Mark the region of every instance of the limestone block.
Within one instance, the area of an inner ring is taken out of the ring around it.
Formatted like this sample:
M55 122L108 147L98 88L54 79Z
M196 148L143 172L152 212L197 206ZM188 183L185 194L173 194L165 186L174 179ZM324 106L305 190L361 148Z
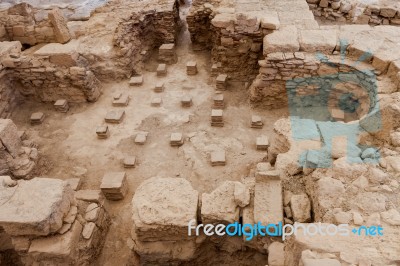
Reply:
M381 8L380 11L380 15L387 18L391 18L395 16L397 11L397 10L392 8L386 7L388 8Z
M397 228L388 226L384 227L384 232L383 236L375 237L355 234L351 233L342 235L341 234L329 235L325 234L323 235L319 234L311 236L305 233L302 224L299 224L296 236L289 237L286 243L290 248L285 250L285 259L294 263L291 265L299 265L299 257L305 266L304 259L308 264L310 260L315 259L315 263L307 265L315 266L330 265L343 265L334 259L313 258L302 256L305 250L317 251L319 253L323 253L340 254L340 259L346 262L342 264L369 265L389 265L399 258L398 248L400 244L399 232ZM325 229L334 225L321 222L320 226ZM369 261L369 264L357 263L362 261ZM351 230L351 225L348 230Z
M145 181L138 187L132 200L134 231L137 237L141 241L168 241L183 240L188 237L187 227L190 220L197 220L198 192L192 188L191 184L186 180L182 178L163 178L155 177Z
M330 30L300 30L300 46L302 51L309 52L314 52L318 51L327 53L331 54L334 50L337 44L337 33L335 29Z
M239 209L237 203L235 200L235 182L230 181L226 181L210 193L203 193L202 198L201 215L203 223L232 223L239 220Z
M105 200L104 197L103 192L102 194L101 190L79 190L75 193L75 197L76 199L88 202L93 202L103 205Z
M50 43L43 46L35 52L34 51L34 56L42 57L45 56L49 56L50 62L59 66L70 67L76 66L79 55L78 51L79 43L76 39L65 44L54 43Z
M271 266L284 266L284 259L285 261L284 254L284 244L279 242L274 242L268 246L268 265Z
M234 193L234 197L235 201L238 206L243 207L247 206L250 202L250 191L248 187L243 184L239 182L236 182L235 184Z
M61 228L64 216L69 212L73 199L73 191L67 183L61 180L45 178L36 178L29 181L19 181L17 186L13 187L8 187L0 186L0 224L8 234L13 236L24 235L47 235L57 231Z
M235 24L236 20L236 14L223 13L219 13L221 14L217 14L211 21L211 23L214 27L221 28L226 28L230 26Z
M266 179L261 181L257 181L255 186L254 205L254 218L256 222L260 222L265 225L270 223L274 224L278 224L279 222L283 222L283 208L282 189L282 185L280 179Z
M292 196L290 201L291 209L293 215L294 221L299 222L307 222L311 220L311 204L309 199L307 195L305 194L302 194L298 195L294 195Z
M17 128L15 124L9 119L0 119L0 141L2 144L6 149L13 157L17 156L21 148L21 141L19 137Z
M78 250L78 243L79 239L82 229L82 225L77 221L75 221L70 230L64 234L60 235L60 234L43 238L39 238L32 241L28 253L37 259L74 259L77 254Z
M48 16L50 21L54 28L54 32L56 40L60 43L64 43L68 42L71 38L69 30L67 25L67 21L64 17L61 11L57 8L49 12Z
M338 260L334 259L306 259L302 260L304 266L318 266L322 265L327 266L340 266L342 265Z
M263 46L264 48L263 52L265 56L270 53L281 52L295 52L299 51L300 47L298 39L298 31L296 26L287 26L283 27L264 37L264 44Z
M266 29L272 30L276 30L279 29L280 25L279 17L277 12L273 11L268 12L266 11L260 14L262 14L261 21L261 28Z

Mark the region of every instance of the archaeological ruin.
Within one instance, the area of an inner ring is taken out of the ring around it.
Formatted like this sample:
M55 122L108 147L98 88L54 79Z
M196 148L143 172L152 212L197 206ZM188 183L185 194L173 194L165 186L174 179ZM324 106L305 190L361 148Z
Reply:
M136 265L331 266L400 266L400 1L394 0L0 0L0 265Z

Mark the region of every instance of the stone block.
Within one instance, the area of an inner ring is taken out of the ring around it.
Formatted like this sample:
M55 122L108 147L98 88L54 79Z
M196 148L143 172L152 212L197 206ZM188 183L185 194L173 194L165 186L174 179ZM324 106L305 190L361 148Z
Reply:
M49 57L49 61L54 64L60 66L67 67L71 67L76 66L79 55L78 50L79 43L77 40L73 40L65 44L55 43L50 43L43 46L41 48L34 52L34 56L43 57Z
M114 99L112 103L113 106L118 107L124 107L128 106L130 99L130 97L129 96L124 94L125 95L121 95L118 99Z
M182 146L184 143L184 139L182 133L172 133L170 139L170 145L173 146Z
M139 132L136 136L134 142L137 144L142 145L147 141L148 133L149 132Z
M264 37L264 44L263 46L264 48L263 52L265 56L270 53L281 52L299 52L300 46L298 39L298 31L296 26L285 26L287 27L282 27L278 30L274 31L273 33L269 34Z
M293 195L290 200L291 209L294 221L297 222L307 222L311 221L311 204L309 199L307 195L305 194L302 194L298 195Z
M106 114L105 121L107 123L114 123L118 124L121 123L125 115L125 111L121 110L112 110L114 111L110 111Z
M2 144L10 154L14 157L18 155L21 148L21 139L19 138L18 131L16 126L11 119L0 119L0 141Z
M307 52L315 52L319 51L324 53L331 54L334 50L338 42L337 39L337 33L336 29L332 29L328 30L300 30L300 36L299 40L302 51Z
M256 144L257 151L258 150L268 150L269 145L269 141L267 136L259 136L261 137L257 137Z
M134 168L136 164L136 157L134 156L126 156L123 161L124 168Z
M57 231L61 228L65 215L69 212L71 204L73 203L73 191L67 183L61 180L45 178L36 178L28 181L19 181L17 185L13 187L5 187L0 183L0 225L9 235L14 236L27 235L44 236Z
M124 198L127 192L128 188L128 186L125 172L111 172L105 174L102 179L102 182L100 186L101 190L105 196L108 200L120 200Z
M139 86L143 84L143 75L137 75L139 76L135 76L131 77L130 82L129 80L129 85L132 86Z
M25 29L24 25L16 25L12 27L13 36L17 37L21 37L25 35Z
M33 112L30 118L30 121L32 125L36 125L40 124L44 121L45 115L41 112L35 112L34 114Z
M210 193L202 193L201 215L202 221L204 223L231 223L239 221L239 207L235 199L235 182L230 181L226 181Z
M43 238L40 238L32 240L28 253L29 255L33 256L36 260L45 259L62 259L66 260L71 259L71 260L76 259L78 252L78 243L79 239L82 229L82 225L77 221L75 221L70 230L64 234L61 235L59 234Z
M236 18L236 14L224 13L219 13L211 20L211 24L215 27L220 28L226 28L230 26L233 26L237 20Z
M283 212L282 185L280 180L274 179L265 179L262 181L257 181L255 186L254 203L254 217L255 221L260 222L265 225L266 224L278 224L279 222L283 222Z
M151 102L151 106L156 107L160 107L162 103L162 98L160 97L155 97L153 98L152 98Z
M80 200L88 202L94 202L99 204L102 205L104 204L104 197L101 191L102 190L78 190L75 194L75 198L78 200Z
M163 178L155 177L145 181L139 186L134 195L132 201L133 218L134 226L134 231L137 237L141 241L181 241L189 238L188 233L188 222L194 220L193 226L197 226L198 192L192 188L191 184L186 179L180 178Z
M77 191L79 188L81 184L81 179L79 178L71 178L64 181L75 191Z
M56 41L60 43L64 43L68 42L71 38L69 30L67 25L67 21L64 17L61 11L57 8L55 9L54 9L48 13L48 17L52 25L53 25L55 37Z
M101 125L103 126L98 126L96 129L96 133L98 138L101 139L107 139L110 135L110 131L108 126L106 125Z
M167 73L167 68L166 64L159 64L156 71L157 72L157 76L165 76Z
M275 30L279 29L280 25L280 22L279 17L277 12L273 11L265 11L262 13L261 22L261 28L271 30Z
M268 246L268 265L271 266L284 266L285 259L284 252L284 244L279 242L274 242Z
M222 166L226 165L226 156L225 151L221 150L222 151L217 151L211 152L211 165L214 166Z

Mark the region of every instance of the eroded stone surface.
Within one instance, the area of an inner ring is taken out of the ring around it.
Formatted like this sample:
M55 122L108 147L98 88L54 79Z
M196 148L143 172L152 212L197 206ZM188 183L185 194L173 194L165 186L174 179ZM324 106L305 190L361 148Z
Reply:
M1 186L0 201L0 224L6 231L9 235L33 235L44 236L55 232L61 228L63 219L73 202L73 191L65 182L56 179L40 178L36 178L29 181L19 181L17 186L11 187L7 187Z

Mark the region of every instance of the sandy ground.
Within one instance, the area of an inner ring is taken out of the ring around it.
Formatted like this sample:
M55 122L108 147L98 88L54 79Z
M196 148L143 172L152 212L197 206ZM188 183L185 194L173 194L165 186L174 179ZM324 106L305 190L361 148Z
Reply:
M130 234L131 222L130 202L137 186L145 180L153 176L170 177L179 176L188 179L194 188L202 192L214 190L220 182L227 180L239 180L248 174L251 167L264 158L266 153L255 150L255 139L261 135L271 135L274 121L287 115L287 110L252 110L247 100L247 94L242 83L230 84L229 89L224 93L227 106L224 111L225 126L221 128L210 127L210 119L212 100L215 90L215 78L210 77L209 70L211 66L209 52L191 52L189 33L185 25L179 38L177 48L179 59L177 64L168 66L168 76L160 78L156 76L156 51L148 63L144 72L144 85L137 87L129 87L128 80L103 84L103 94L97 102L92 104L72 104L70 111L66 114L55 112L52 104L38 103L27 99L20 103L21 108L15 111L12 118L20 130L26 130L28 137L38 143L41 157L36 175L65 179L77 176L82 178L82 189L99 189L102 176L108 171L126 171L129 182L129 194L123 201L109 203L109 207L112 223L100 260L102 265L125 265L129 259L130 254L126 242ZM119 125L109 124L111 135L106 141L98 139L95 132L97 126L103 124L106 112L117 108L125 110L126 114L124 121ZM209 152L225 148L227 156L227 165L223 167L211 167L209 160ZM112 95L117 92L129 94L131 99L128 107L112 107ZM170 147L169 142L171 132L180 132L184 134L185 143L181 148ZM29 123L30 114L36 111L45 112L46 118L42 125L32 127ZM265 124L262 130L250 128L251 114L261 115ZM126 155L136 156L138 163L135 169L123 169L122 161ZM149 131L148 142L144 146L135 145L134 138L138 131ZM197 60L199 72L196 76L186 76L186 63L190 60ZM191 108L185 109L180 106L180 97L185 93L191 94L194 103ZM158 80L164 80L166 89L163 93L154 93L152 89ZM151 107L150 102L154 96L162 96L162 107ZM183 89L185 84L193 86L193 89ZM181 9L183 18L187 11L185 7Z

